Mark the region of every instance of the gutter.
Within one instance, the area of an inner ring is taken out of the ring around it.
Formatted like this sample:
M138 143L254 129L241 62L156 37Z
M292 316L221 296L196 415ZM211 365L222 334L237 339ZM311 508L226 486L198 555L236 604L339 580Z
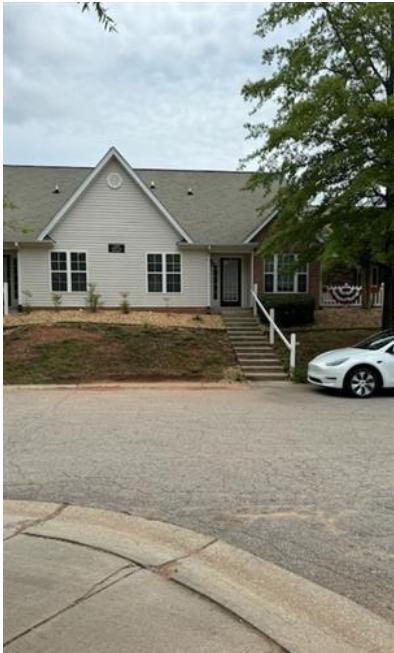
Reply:
M256 243L240 244L202 244L192 243L178 242L178 246L180 250L193 251L207 251L212 253L241 252L248 253L253 251L256 247Z
M36 241L4 241L3 244L4 249L11 249L16 250L22 248L20 247L27 248L34 248L47 249L52 247L56 242L52 240Z

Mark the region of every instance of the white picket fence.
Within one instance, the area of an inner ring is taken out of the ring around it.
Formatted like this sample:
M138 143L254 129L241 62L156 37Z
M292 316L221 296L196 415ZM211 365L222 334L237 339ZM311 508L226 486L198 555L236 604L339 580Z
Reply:
M348 284L342 284L344 285L328 286L324 286L321 293L320 304L322 307L337 306L345 306L362 307L362 286L352 286ZM383 283L381 286L373 288L371 294L371 303L373 307L383 307L384 287Z

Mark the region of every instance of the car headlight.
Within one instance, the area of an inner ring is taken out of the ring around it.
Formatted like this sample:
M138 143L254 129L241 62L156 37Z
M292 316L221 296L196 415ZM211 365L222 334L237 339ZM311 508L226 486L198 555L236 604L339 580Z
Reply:
M347 358L341 358L343 359L339 359L329 362L326 363L326 366L338 366L344 363L349 359Z

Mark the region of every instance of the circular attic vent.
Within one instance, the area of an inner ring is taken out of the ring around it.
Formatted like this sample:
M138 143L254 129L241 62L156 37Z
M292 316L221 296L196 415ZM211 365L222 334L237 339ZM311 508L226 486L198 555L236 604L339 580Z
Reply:
M108 186L112 189L117 189L121 187L122 183L122 178L120 174L115 172L109 174L107 178L107 182Z

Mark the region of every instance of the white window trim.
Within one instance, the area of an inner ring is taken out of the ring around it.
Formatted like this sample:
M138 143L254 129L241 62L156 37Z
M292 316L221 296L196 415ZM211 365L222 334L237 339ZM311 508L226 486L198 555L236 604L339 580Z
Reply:
M73 291L71 283L71 253L81 253L85 254L86 258L86 283L87 289L89 284L89 273L88 254L87 250L77 249L74 248L69 250L65 249L53 249L49 250L48 254L49 276L49 284L50 292L53 293L68 294L72 295L79 294L79 295L84 294L88 291ZM51 254L54 253L65 253L67 266L66 272L67 276L67 291L54 291L52 288L52 277Z
M298 258L297 254L289 252L285 252L280 254L274 254L272 258L273 258L274 266L273 272L266 273L265 264L266 266L266 261L264 258L263 282L264 280L264 292L279 294L305 294L309 292L309 265L307 262L305 272L300 272L296 270L293 273L293 278L294 286L293 290L278 290L278 257L281 255L286 255L291 254ZM300 273L306 275L306 286L305 290L301 291L298 290L298 279ZM273 291L266 291L266 276L273 275Z
M183 294L183 255L179 252L156 252L150 251L145 253L145 261L146 293L150 295L173 295L178 296ZM149 275L148 268L148 255L160 255L162 258L162 272L161 272L163 279L162 287L162 291L149 291L148 279ZM167 255L175 255L173 254L180 256L180 271L181 289L179 292L175 291L167 291L167 263L166 259Z

